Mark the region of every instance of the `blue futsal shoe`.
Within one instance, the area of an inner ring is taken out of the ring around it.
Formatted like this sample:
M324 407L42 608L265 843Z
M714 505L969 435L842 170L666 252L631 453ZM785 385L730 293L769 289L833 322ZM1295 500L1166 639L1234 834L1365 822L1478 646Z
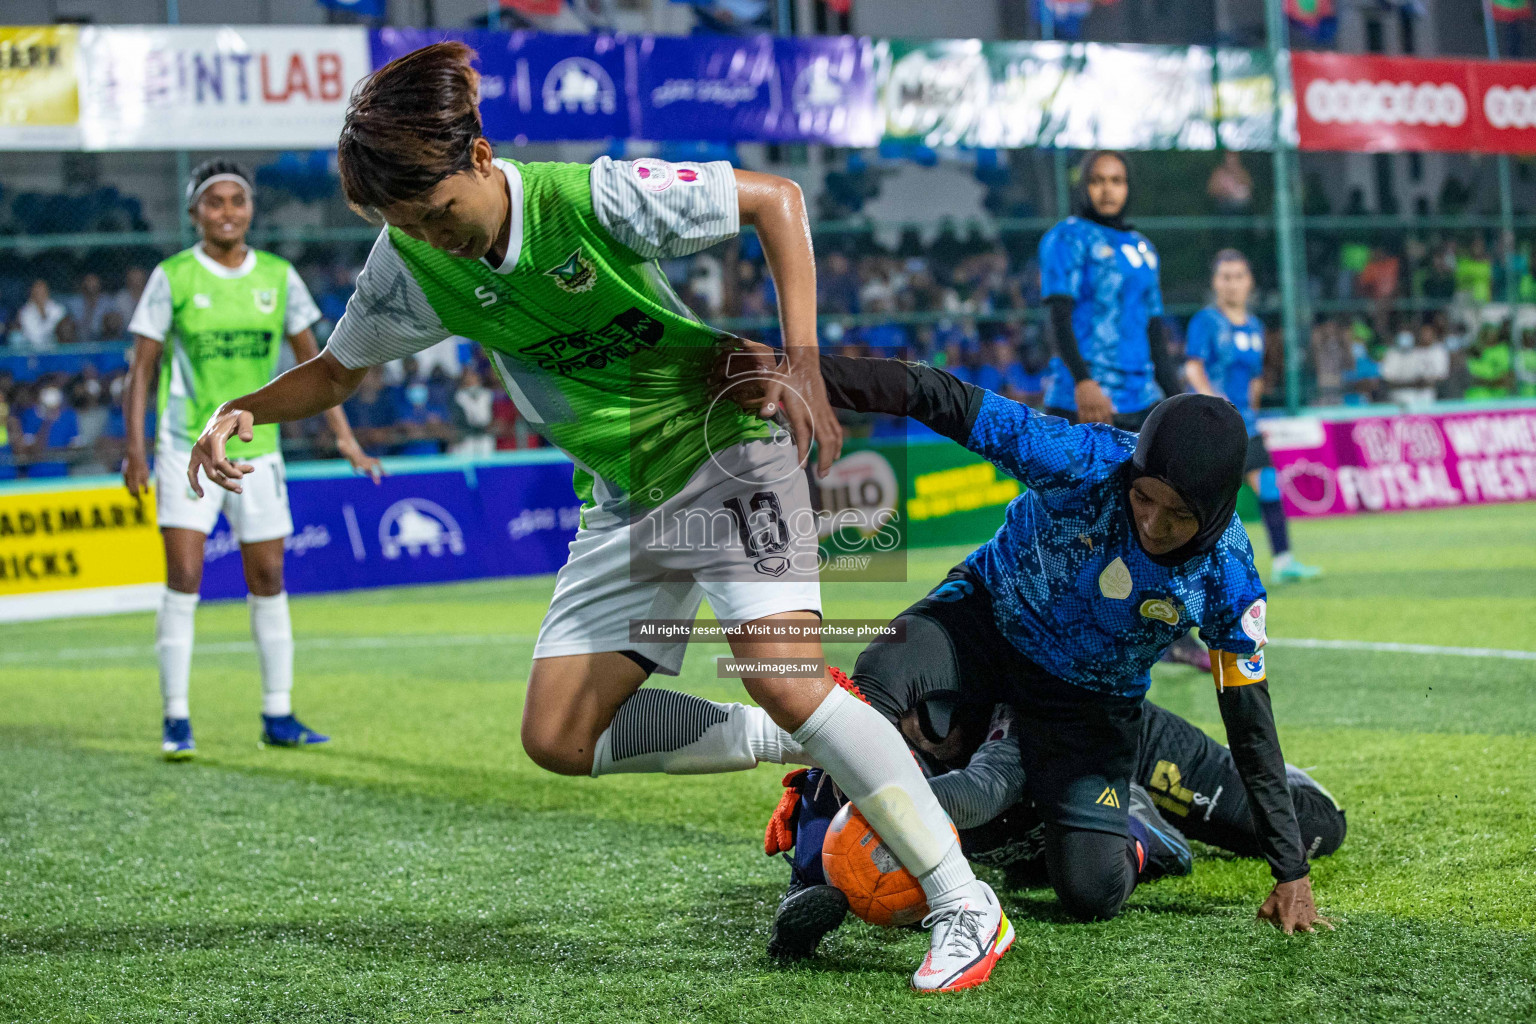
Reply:
M1132 783L1129 787L1128 825L1132 836L1141 848L1140 881L1150 881L1160 877L1189 875L1193 868L1193 854L1184 836L1161 815L1148 792L1138 784Z
M291 714L283 716L270 716L263 714L262 742L268 745L284 747L298 747L329 742L330 737L312 730L299 721Z
M162 755L166 761L182 761L191 759L196 752L189 719L181 719L163 718Z

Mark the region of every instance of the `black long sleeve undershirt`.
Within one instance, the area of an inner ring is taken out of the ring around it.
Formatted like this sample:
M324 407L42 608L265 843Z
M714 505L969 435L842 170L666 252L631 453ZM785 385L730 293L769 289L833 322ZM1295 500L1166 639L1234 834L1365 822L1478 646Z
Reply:
M985 391L932 366L884 358L853 357L823 354L819 359L830 405L863 413L882 413L913 418L963 446L969 438L971 427L980 410Z
M1064 295L1052 295L1044 300L1050 315L1051 335L1055 354L1063 361L1076 384L1091 378L1091 374L1081 354L1072 322L1075 301L1072 297Z
M1154 370L1154 377L1166 398L1182 393L1184 389L1179 369L1170 350L1166 327L1161 318L1153 318L1149 321L1148 330L1149 350Z
M1228 686L1218 692L1218 700L1233 760L1245 786L1260 848L1277 883L1293 881L1309 874L1308 862L1285 774L1285 765L1276 730L1267 683L1260 682L1241 686Z

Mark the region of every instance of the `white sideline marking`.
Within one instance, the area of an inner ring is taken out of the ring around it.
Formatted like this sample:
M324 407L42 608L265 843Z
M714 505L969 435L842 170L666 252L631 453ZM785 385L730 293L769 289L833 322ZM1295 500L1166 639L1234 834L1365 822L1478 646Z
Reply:
M536 638L531 635L504 634L440 635L431 634L379 637L354 637L298 639L295 644L297 650L348 650L394 648L418 648L527 643L532 643ZM38 649L33 651L11 652L0 655L0 664L49 660L74 660L125 659L155 656L155 646L150 644L92 648ZM254 644L248 640L211 643L195 643L194 654L234 654L254 652Z
M1336 650L1531 661L1536 661L1536 651L1475 647L1442 646L1404 643L1304 638L1272 638L1267 642L1269 647ZM531 635L507 634L423 635L297 639L297 650L365 650L391 648L424 648L531 643L537 638ZM154 657L155 649L152 644L110 647L46 649L0 653L0 664L60 660L103 660ZM249 640L195 644L194 651L200 654L237 654L254 652L254 646Z
M1302 638L1271 638L1266 646L1300 648L1419 654L1426 655L1536 661L1536 651L1474 647L1464 647L1347 640L1333 640Z

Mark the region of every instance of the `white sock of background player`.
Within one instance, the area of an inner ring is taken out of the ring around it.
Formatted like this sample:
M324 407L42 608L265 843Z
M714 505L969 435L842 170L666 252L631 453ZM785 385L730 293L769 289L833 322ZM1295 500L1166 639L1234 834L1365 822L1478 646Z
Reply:
M164 717L172 719L187 719L189 715L189 686L190 664L193 646L195 613L199 600L199 594L180 592L167 588L163 595L156 622L156 648Z
M969 896L974 876L946 816L896 728L875 710L835 686L810 718L792 735L784 733L761 708L715 702L671 691L643 687L626 700L596 744L593 776L625 772L708 773L748 769L761 762L814 764L823 767L922 885L932 911Z
M275 717L290 715L294 648L287 592L265 597L248 593L251 630L259 659L262 690L262 714Z

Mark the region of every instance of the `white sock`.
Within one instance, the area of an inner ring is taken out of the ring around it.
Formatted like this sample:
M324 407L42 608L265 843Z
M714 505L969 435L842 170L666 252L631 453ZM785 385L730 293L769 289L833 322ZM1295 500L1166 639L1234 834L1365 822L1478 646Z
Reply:
M174 719L189 719L189 686L190 664L193 646L195 613L199 600L199 594L180 592L167 588L163 596L156 623L156 648L164 717Z
M809 757L824 768L903 864L921 882L931 911L949 906L970 895L975 878L950 823L898 730L877 712L840 688L834 688L811 716L793 735Z
M257 650L260 666L262 690L262 714L270 716L285 716L291 714L291 693L293 677L293 641L287 593L266 597L248 594L251 629Z
M803 752L795 741L774 723L763 709L737 703L723 704L676 692L646 687L627 698L595 745L592 776L621 773L658 772L670 774L702 774L751 769L759 763L802 763Z

